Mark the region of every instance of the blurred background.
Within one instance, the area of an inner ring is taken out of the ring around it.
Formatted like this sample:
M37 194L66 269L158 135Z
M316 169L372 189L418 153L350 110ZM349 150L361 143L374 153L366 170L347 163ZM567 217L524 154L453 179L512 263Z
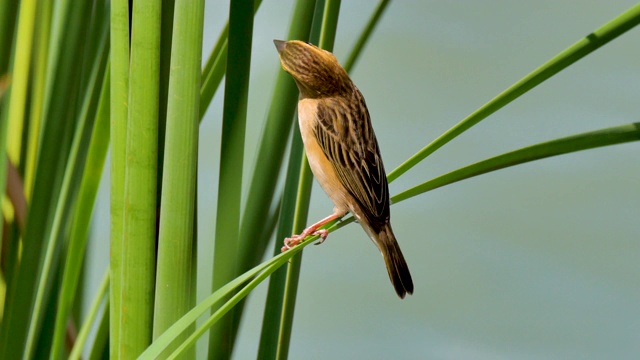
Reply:
M570 359L635 358L640 351L640 183L639 143L635 142L556 157L502 170L441 188L392 206L392 223L414 278L415 294L399 301L388 279L381 256L357 223L331 234L323 246L309 246L304 253L290 352L290 359ZM387 169L391 170L476 109L559 52L634 5L634 1L408 1L392 1L352 73L353 80L365 96ZM444 173L494 155L555 138L639 121L640 87L640 29L633 29L501 110L444 147L390 185L392 195ZM280 62L271 40L285 38L294 0L263 1L255 22L246 145L247 181ZM198 302L210 293L223 91L219 91L200 128ZM93 295L108 262L109 216L108 174L106 170L96 211L87 272L86 296ZM375 1L343 0L335 47L337 58L343 61L375 6ZM234 355L238 359L256 358L266 287L266 281L250 296ZM207 1L203 53L209 53L228 15L227 1ZM332 212L332 204L315 182L308 221L316 221ZM205 336L198 349L206 349Z

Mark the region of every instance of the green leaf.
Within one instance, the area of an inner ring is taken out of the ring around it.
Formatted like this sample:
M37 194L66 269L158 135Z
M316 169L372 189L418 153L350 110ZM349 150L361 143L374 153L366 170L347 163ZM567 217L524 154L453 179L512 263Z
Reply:
M634 123L554 140L518 150L474 164L445 175L419 186L424 188L409 190L391 198L395 204L426 191L480 174L499 169L542 158L571 152L632 141L640 140L640 123ZM319 236L312 236L290 250L278 255L238 277L208 297L179 320L159 338L141 355L140 359L153 359L160 355L174 342L175 338L181 334L203 314L217 302L232 294L235 289L258 274L260 275L255 278L214 314L185 342L181 343L179 349L184 349L192 345L197 337L201 335L226 312L260 282L316 240ZM333 232L353 222L352 216L330 226L328 231Z
M105 304L102 312L108 314L109 308L108 292L109 286L109 272L107 271L104 275L99 287L97 294L95 295L94 299L89 308L87 317L81 327L70 355L69 354L69 359L80 359L91 329L96 321L101 304ZM109 317L103 315L101 321Z
M640 123L633 123L575 135L537 144L510 152L478 162L443 175L404 191L391 198L392 202L396 203L421 194L428 191L459 181L497 170L516 165L553 156L600 147L640 140Z
M640 23L640 3L625 12L566 49L498 95L426 146L387 175L390 183L416 165L438 149L459 135L500 109L543 82L624 33Z
M293 323L293 319L302 259L302 253L300 253L291 259L287 268L282 307L276 353L276 359L288 359L288 354ZM313 176L307 162L306 156L303 156L300 172L295 213L293 222L292 233L296 234L302 231L306 227L312 186ZM328 51L333 51L338 20L340 9L340 0L326 0L324 6L318 44L322 48ZM276 239L276 244L280 243L280 239Z
M83 263L89 232L91 218L109 145L109 111L110 95L109 86L110 82L109 69L103 79L100 101L96 115L87 156L87 160L79 190L72 226L71 235L68 245L65 262L63 268L62 283L59 296L55 327L53 337L52 357L57 357L61 353L66 334L68 320L74 301L80 294L77 290ZM105 46L105 61L107 54ZM106 46L106 36L104 40Z
M258 265L226 284L202 301L180 319L177 321L158 338L142 353L138 359L155 359L166 354L163 353L173 344L176 339L195 323L198 318L207 312L220 301L234 293L237 288L241 286L254 277L259 276L259 281L253 283L251 289L284 264L313 240L313 237L304 243L263 263ZM203 333L232 308L232 305L237 303L240 299L249 293L246 291L247 285L224 305L220 307L216 313L212 314L204 326L200 328L193 334L187 342L191 343L195 337L203 335ZM185 344L185 341L179 345Z
M160 47L161 0L134 2L131 39L131 55L129 77L128 115L127 119L124 200L124 216L122 246L122 258L120 306L120 330L118 356L123 359L135 358L151 343L155 278L156 205L158 128Z
M85 2L81 2L72 6L69 1L61 1L56 4L58 10L53 21L52 41L60 45L50 54L47 69L47 89L45 93L45 106L43 111L44 125L39 155L37 161L33 189L33 195L23 242L21 261L11 276L10 286L7 290L4 317L0 334L0 358L5 358L9 355L20 357L36 343L38 330L36 325L42 320L36 317L33 324L31 320L36 299L37 284L41 276L45 260L44 251L48 245L45 240L49 239L53 217L52 209L58 197L77 116L77 92L81 90L82 74L77 70L83 68L84 55L66 56L66 54L85 54L81 50L88 34L91 5ZM30 345L27 344L27 338L31 331ZM57 96L57 94L68 94L68 96Z
M242 272L258 263L263 255L269 238L271 234L265 234L261 225L264 220L264 216L271 207L287 144L283 139L290 133L298 94L297 88L290 76L283 71L279 71L261 139L258 148L250 186L241 223L240 246L238 273ZM308 40L315 1L298 0L295 6L288 35L289 39Z
M254 6L253 1L230 1L228 51L223 115L217 209L216 216L215 247L214 252L212 289L217 290L237 275L236 267L237 261L244 157L246 118L248 101ZM232 332L232 318L228 317L222 323L212 329L209 340L209 357L216 359L230 358L233 347Z
M268 241L272 234L265 225L265 214L269 213L271 207L287 144L286 140L290 132L297 98L297 89L295 84L288 74L279 71L266 121L258 148L250 186L241 224L239 250L235 276L257 264L264 254ZM306 1L298 0L294 9L288 37L303 40L308 39L316 1ZM242 313L243 303L234 312L233 326L230 338L234 341Z
M200 74L204 13L204 1L177 0L176 4L171 57L171 72L169 81L162 195L160 217L158 248L158 259L154 313L154 338L156 338L174 322L187 312L195 301L192 297L192 272L194 237L194 222L199 114Z
M129 4L127 0L111 0L110 34L111 46L111 53L110 114L111 156L110 189L110 288L110 354L118 354L120 347L120 328L121 306L120 302L122 277L123 243L124 210L125 168L129 82L129 45Z
M215 45L210 54L206 64L202 72L202 83L200 101L200 121L204 115L224 76L226 69L228 45L228 38L229 24L227 23L223 29ZM263 0L254 0L254 17L257 12Z

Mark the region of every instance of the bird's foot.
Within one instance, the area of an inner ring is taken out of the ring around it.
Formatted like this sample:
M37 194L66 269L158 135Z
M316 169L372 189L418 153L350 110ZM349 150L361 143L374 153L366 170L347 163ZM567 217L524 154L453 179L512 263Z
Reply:
M314 235L318 235L320 236L320 240L317 242L313 244L315 245L319 245L323 243L326 239L329 233L328 230L324 229L320 229L315 232L314 231Z
M306 228L303 232L298 235L294 235L290 237L284 239L284 245L281 249L281 252L284 252L299 244L301 242L309 235L318 235L322 238L315 245L320 244L324 242L328 235L329 231L325 229L319 229L319 228L332 221L340 218L345 215L345 211L334 210L334 213L310 226Z
M306 235L301 234L299 235L294 235L290 237L285 238L284 241L284 245L281 249L281 252L284 252L299 244L299 243L303 241L306 236Z
M307 229L298 235L294 235L290 237L284 238L284 245L281 249L281 252L284 252L288 250L302 242L307 236L312 235L319 235L321 239L315 245L321 244L327 237L329 232L325 229L320 229L316 230L312 229Z

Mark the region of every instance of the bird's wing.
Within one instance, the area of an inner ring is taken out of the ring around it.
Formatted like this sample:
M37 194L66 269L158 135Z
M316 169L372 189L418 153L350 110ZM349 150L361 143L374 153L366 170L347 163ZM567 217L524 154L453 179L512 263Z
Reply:
M337 98L323 99L318 106L316 126L314 130L317 141L324 153L331 162L340 181L350 194L357 202L371 225L383 224L389 219L389 196L387 179L368 111L362 95L356 90L353 99Z

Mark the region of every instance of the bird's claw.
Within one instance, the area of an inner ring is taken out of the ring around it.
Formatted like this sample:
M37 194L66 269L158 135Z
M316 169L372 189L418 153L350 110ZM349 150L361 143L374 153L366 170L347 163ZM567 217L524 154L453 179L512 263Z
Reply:
M313 244L315 245L319 245L323 243L326 239L328 235L328 230L324 229L320 229L315 232L314 231L314 235L318 235L320 236L320 240L317 242Z
M314 244L319 245L325 241L329 233L327 229L319 229L312 233L308 233L304 232L298 235L294 235L290 237L284 239L284 245L281 249L281 252L285 252L290 249L302 242L308 235L320 235L320 240Z
M306 235L301 234L299 235L294 235L290 237L284 239L284 245L281 249L281 252L285 252L295 246L302 242L306 236Z

